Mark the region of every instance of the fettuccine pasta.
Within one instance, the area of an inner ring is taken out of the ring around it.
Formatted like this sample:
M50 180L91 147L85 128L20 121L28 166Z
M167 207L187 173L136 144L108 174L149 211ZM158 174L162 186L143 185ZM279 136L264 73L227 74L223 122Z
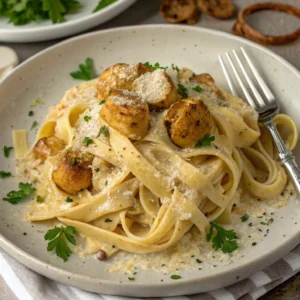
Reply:
M103 250L108 258L120 250L136 253L151 253L161 251L175 245L194 225L204 236L211 221L229 222L233 206L240 202L241 189L262 200L274 197L283 192L287 183L287 175L277 159L277 151L267 130L259 124L257 113L240 99L218 88L208 74L195 75L191 70L171 68L154 70L141 64L133 65L117 64L103 72L97 80L81 83L67 92L59 104L53 107L37 134L35 144L27 151L24 132L16 132L18 159L22 159L22 172L36 184L37 194L44 200L31 202L28 215L28 221L39 221L57 218L61 223L74 227L86 240L93 243L90 253ZM294 122L288 115L275 116L274 121L290 150L294 148L298 139L298 132Z

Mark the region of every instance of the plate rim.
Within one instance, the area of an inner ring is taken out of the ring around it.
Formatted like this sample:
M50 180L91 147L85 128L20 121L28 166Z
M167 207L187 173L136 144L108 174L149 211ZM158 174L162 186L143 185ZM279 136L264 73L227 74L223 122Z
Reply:
M100 287L103 286L114 287L118 285L125 289L132 288L133 286L137 288L142 287L152 289L154 288L160 291L166 288L171 288L176 286L180 287L201 282L201 278L194 278L182 279L178 281L159 283L154 283L124 282L120 283L115 281L98 278L71 272L43 261L26 252L11 242L0 233L0 246L10 255L29 268L47 277L72 286L71 280L82 281L88 284L96 284ZM39 52L26 60L19 65L4 79L0 83L0 89L9 81L14 74L33 60L49 52L66 44L74 42L74 41L112 32L119 32L131 30L156 29L161 28L180 29L188 31L195 31L209 33L215 36L221 36L230 39L236 40L253 48L260 50L273 57L283 64L296 75L300 83L300 71L285 59L272 51L258 44L240 37L224 32L218 30L199 27L192 27L188 25L156 24L147 24L145 25L139 25L119 27L96 31L79 35L60 42ZM300 238L300 230L275 249L271 249L261 256L254 260L255 264L265 266L263 262L272 255L281 256L287 253L297 245ZM217 273L218 276L224 276L242 269L249 263L245 262L243 264L235 266L228 270L223 270ZM163 296L163 292L156 293L154 290L152 296ZM172 296L187 295L175 292L174 294L167 294ZM138 294L129 292L125 294L129 296L135 296ZM110 293L113 295L125 295L124 293ZM55 274L65 277L56 279ZM49 276L47 269L54 273ZM235 282L245 279L243 276ZM212 279L215 275L207 276ZM144 297L148 295L144 294Z
M47 25L42 27L37 26L28 28L20 26L14 26L15 29L3 28L0 27L0 36L2 35L6 36L10 34L11 38L0 38L0 42L8 42L15 43L27 41L30 42L45 41L58 38L72 34L77 34L75 33L79 31L74 29L74 33L69 33L73 26L78 26L84 23L88 22L90 23L78 32L83 31L98 25L102 24L115 17L114 13L119 7L123 9L118 13L120 13L124 11L138 0L120 0L104 8L104 9L80 18L71 20L66 20L65 22L53 24L53 23ZM47 38L26 38L33 34L51 34L51 37ZM106 20L103 23L100 18L109 13L112 13L112 17L110 17ZM65 34L60 33L56 35L53 33L57 32L61 32L61 30L65 30L69 32ZM25 39L23 38L21 39L15 38L19 35L26 35ZM58 45L58 43L54 45Z

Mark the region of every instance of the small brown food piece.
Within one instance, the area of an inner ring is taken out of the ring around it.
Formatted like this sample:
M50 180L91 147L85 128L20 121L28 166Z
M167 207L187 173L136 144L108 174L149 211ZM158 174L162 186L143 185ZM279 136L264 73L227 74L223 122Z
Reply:
M122 90L113 89L110 95L107 99L101 110L100 114L101 118L105 120L110 126L122 134L129 138L133 140L138 140L142 138L146 135L149 128L150 117L148 105L142 101L142 100L134 91Z
M64 191L70 194L75 194L81 190L86 189L92 186L92 171L90 167L92 161L91 157L87 155L83 155L77 152L71 151L66 151L59 156L59 157L52 175L54 181L57 186Z
M112 66L105 70L99 77L97 81L97 96L99 100L105 99L109 96L111 89L126 89L131 90L133 81L143 74L147 72L151 72L153 70L146 67L141 63L131 65L123 63L119 63Z
M221 98L223 98L223 96L219 89L215 83L215 82L211 75L210 75L206 73L203 73L199 74L194 74L191 80L193 82L195 82L206 85L210 89L210 93L213 93Z
M107 259L107 255L106 254L103 250L99 250L96 254L96 258L100 261L105 261Z
M193 98L188 98L179 101L172 105L169 109L167 114L165 118L165 124L167 128L169 136L173 143L182 148L194 146L198 140L202 139L205 135L210 134L213 124L213 120L209 110L205 104L201 101Z
M161 15L168 21L172 23L180 23L184 22L188 24L194 24L198 21L199 13L196 5L195 0L164 0L160 8Z
M236 10L231 0L197 0L199 8L206 14L219 19L226 19L230 18L234 15Z
M65 146L64 142L60 139L54 136L49 136L51 137L45 137L38 140L33 149L33 153L36 158L41 160L43 162L46 160L48 156L54 156L56 155L65 148Z
M254 4L250 6L239 12L237 20L232 29L232 32L236 35L241 36L259 43L269 45L280 45L288 43L293 41L297 39L300 35L300 27L295 31L289 34L281 36L273 36L265 35L257 30L253 28L247 23L246 18L249 15L262 10L272 10L284 12L288 14L292 15L300 19L300 9L288 4L276 3L268 2L266 3L260 3Z

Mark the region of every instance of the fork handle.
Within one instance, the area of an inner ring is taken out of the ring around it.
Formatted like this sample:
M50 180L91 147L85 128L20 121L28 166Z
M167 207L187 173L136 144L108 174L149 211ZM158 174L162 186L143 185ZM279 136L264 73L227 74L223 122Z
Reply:
M278 149L280 159L293 183L295 189L297 193L299 200L300 198L300 169L295 160L295 158L292 153L292 152L287 149L275 125L272 120L273 119L266 119L268 120L263 120L262 123L264 124L271 134L276 145Z

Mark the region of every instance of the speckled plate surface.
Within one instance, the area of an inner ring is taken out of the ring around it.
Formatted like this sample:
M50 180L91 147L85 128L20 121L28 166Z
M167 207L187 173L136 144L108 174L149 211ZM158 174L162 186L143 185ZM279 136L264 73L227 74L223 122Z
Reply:
M217 31L185 26L160 25L119 28L80 36L57 45L39 54L22 64L0 84L0 105L1 147L12 145L11 128L28 129L30 133L30 143L34 138L34 131L29 130L34 119L28 117L30 103L39 96L45 103L36 108L34 120L42 122L50 106L58 102L66 90L78 83L68 75L88 56L94 58L97 74L107 67L118 62L135 63L141 61L159 62L163 65L174 64L190 68L197 72L208 72L213 76L219 86L227 88L226 83L217 59L217 55L233 48L244 47L254 59L256 64L279 100L283 110L294 118L300 127L299 115L300 111L299 93L300 75L298 71L281 58L264 48L248 41ZM215 289L241 280L271 264L289 251L300 242L300 205L292 198L289 205L279 210L266 238L254 247L243 249L241 258L226 266L219 265L213 269L181 272L182 279L175 281L170 279L170 275L159 274L153 271L140 271L134 282L130 281L124 273L108 273L104 270L110 265L110 261L98 263L93 256L83 259L73 254L66 264L46 250L46 243L40 231L45 231L49 223L29 224L22 221L22 216L26 203L15 206L0 200L0 244L3 249L27 266L43 275L61 282L94 292L131 296L165 296L189 294ZM17 187L18 179L1 179L1 198L9 191ZM10 159L1 158L0 170L9 170L14 173L13 155ZM294 153L300 158L299 146Z
M137 0L120 0L97 12L93 13L92 12L100 1L98 0L90 0L88 1L80 1L83 7L74 13L65 15L66 21L62 23L52 24L51 20L32 22L22 26L16 26L11 23L9 23L7 18L0 18L0 42L33 42L49 40L71 35L81 32L103 23L113 18L125 10Z

